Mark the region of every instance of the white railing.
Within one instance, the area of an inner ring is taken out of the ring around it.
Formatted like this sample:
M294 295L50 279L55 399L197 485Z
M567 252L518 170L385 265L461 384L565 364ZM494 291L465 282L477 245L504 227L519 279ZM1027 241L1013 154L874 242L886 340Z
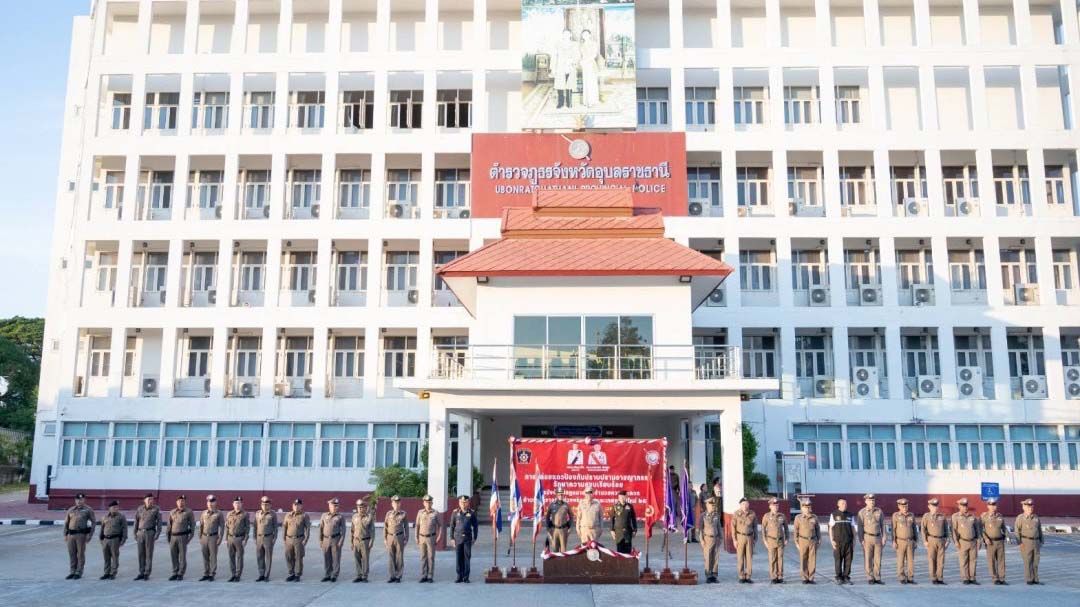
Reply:
M698 381L740 378L738 347L731 346L657 345L565 345L504 345L435 346L430 375L431 379L544 380L668 380L672 379Z

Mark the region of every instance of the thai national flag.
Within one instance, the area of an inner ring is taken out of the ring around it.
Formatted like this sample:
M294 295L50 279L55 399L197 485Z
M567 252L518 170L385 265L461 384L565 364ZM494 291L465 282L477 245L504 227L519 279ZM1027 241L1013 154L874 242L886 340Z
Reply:
M511 517L510 524L511 542L515 542L520 530L522 515L522 497L516 474L515 466L511 464L510 473L510 481Z
M501 505L497 480L497 459L493 467L491 494L489 508L489 512L492 522L493 535L496 540L502 529L502 518Z
M538 536L541 522L544 516L544 494L539 465L537 462L535 473L535 482L533 495L534 505L534 510L532 538L534 542Z

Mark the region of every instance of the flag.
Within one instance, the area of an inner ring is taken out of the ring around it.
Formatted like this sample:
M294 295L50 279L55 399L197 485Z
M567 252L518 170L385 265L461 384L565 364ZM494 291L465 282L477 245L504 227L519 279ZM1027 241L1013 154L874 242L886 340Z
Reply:
M535 473L535 481L533 494L534 508L532 539L535 542L538 536L541 522L544 516L544 494L539 465L537 462Z
M502 529L502 515L497 478L497 458L493 468L491 494L489 509L489 514L491 518L494 539L497 539Z
M684 540L688 542L690 537L690 531L694 526L694 513L692 492L691 487L688 470L684 461L683 473L680 484L680 489L682 500L682 516Z
M665 478L664 484L666 489L664 522L667 531L676 531L676 505L670 475L664 472Z
M510 528L510 542L515 542L520 530L522 514L522 496L516 475L515 466L511 465L510 472L510 507L511 511Z
M654 476L654 470L655 466L650 466L649 469L645 515L645 523L646 527L645 532L646 538L651 538L653 533L653 525L660 520L663 516L660 509L660 504L655 491Z

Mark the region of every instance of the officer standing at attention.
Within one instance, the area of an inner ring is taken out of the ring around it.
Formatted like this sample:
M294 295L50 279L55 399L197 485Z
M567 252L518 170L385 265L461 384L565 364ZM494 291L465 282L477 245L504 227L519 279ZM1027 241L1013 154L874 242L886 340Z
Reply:
M435 570L435 552L436 546L442 534L442 522L440 513L433 509L433 496L425 495L423 499L423 508L418 512L415 523L416 540L418 545L421 563L421 574L420 583L432 583Z
M576 518L578 536L581 544L596 540L602 532L602 509L598 501L593 500L593 490L591 486L586 486L584 490L584 498L578 505Z
M469 506L469 496L463 495L458 497L459 507L451 514L448 532L448 536L455 542L456 576L455 583L469 583L471 564L471 556L472 546L478 536L478 521L475 512Z
M400 497L395 495L391 497L391 507L384 520L384 544L387 551L389 575L388 583L399 583L404 570L404 550L407 543L407 513L400 509Z
M1044 542L1040 519L1034 511L1032 498L1021 501L1023 512L1016 517L1014 526L1024 564L1025 578L1027 585L1040 585L1038 570L1041 548Z
M868 584L883 584L880 578L881 568L881 560L885 529L883 511L876 507L876 498L874 494L867 494L863 496L867 504L858 514L858 521L862 531L858 535L864 554L864 567L868 580Z
M959 511L953 514L951 522L953 536L957 549L961 579L964 585L978 585L976 578L976 571L978 550L982 535L979 518L968 509L968 498L961 498L957 503Z
M698 524L701 538L706 579L706 583L717 583L718 565L718 558L720 547L723 541L723 521L722 516L717 510L716 505L717 501L715 497L708 497L705 501L706 512L702 516Z
M739 508L732 516L733 528L735 535L735 543L737 559L737 571L739 583L752 583L752 563L754 547L757 541L757 523L756 514L749 507L749 501L743 496L739 501Z
M637 531L636 522L636 516L633 506L629 503L626 490L619 490L618 495L618 500L612 507L610 524L612 537L616 544L616 552L628 554L632 551L633 538Z
M160 534L161 524L161 515L159 507L154 503L154 496L151 492L144 495L143 504L136 509L134 524L139 568L139 574L134 581L148 580L151 573L155 542Z
M853 546L857 530L855 519L847 509L847 501L840 498L837 502L837 509L830 514L829 525L829 533L834 556L835 578L837 584L851 584L850 575L853 554Z
M170 512L167 527L167 540L169 544L172 563L172 574L169 581L181 581L186 571L186 562L187 548L195 529L195 518L192 510L186 507L186 495L180 495L176 500L176 507Z
M341 549L344 542L346 531L346 522L344 517L339 511L339 500L335 497L328 501L328 511L321 516L319 527L319 540L324 560L324 576L321 582L336 582L340 571Z
M937 498L933 498L928 501L929 511L922 516L920 528L927 554L929 569L929 577L934 585L946 585L943 579L944 557L949 541L950 533L948 519L938 511L939 502Z
M800 513L795 517L793 525L800 562L800 571L803 584L815 584L814 578L816 573L816 555L820 542L820 531L818 518L812 512L812 505L809 499L800 499Z
M126 541L128 537L127 522L126 517L120 512L118 500L112 500L109 505L108 511L101 520L100 537L104 560L104 572L100 579L105 580L115 579L119 563L119 554L120 548Z
M769 512L764 515L761 524L763 539L767 552L769 565L771 584L783 583L783 558L784 549L789 539L786 518L784 514L779 511L779 501L775 496L769 499Z
M283 535L285 543L285 556L289 575L288 575L285 582L299 582L303 572L303 562L307 543L310 536L310 517L304 512L302 499L298 498L293 501L292 511L285 515L283 522Z
M204 573L200 581L214 581L216 574L218 550L224 538L224 525L225 519L223 513L218 509L216 495L207 495L207 508L202 514L200 524L200 541L204 566Z
M242 574L244 562L244 554L246 543L251 532L251 526L247 513L243 509L241 496L236 496L233 501L233 509L227 516L225 522L225 534L229 558L230 574L229 582L239 582Z
M980 518L983 544L986 549L988 568L994 584L999 585L1007 585L1005 563L1005 543L1007 535L1005 520L998 510L996 498L990 498L986 501L987 507L987 512L983 513Z
M354 556L356 574L353 582L367 582L369 573L371 549L373 542L375 517L369 510L368 503L361 498L356 501L356 512L352 517L351 546Z
M95 517L93 510L85 504L85 496L82 492L75 495L75 504L67 510L65 519L63 535L68 548L70 571L65 580L81 579L85 563L85 549L96 524Z
M903 585L916 583L913 578L914 572L914 551L918 541L918 527L915 515L909 509L909 501L905 498L901 498L896 501L899 510L892 515L892 545L896 553L897 575L899 582Z
M263 496L260 501L260 509L255 516L255 538L257 562L259 576L255 582L268 582L272 563L273 549L278 532L279 522L277 515L271 508L271 499L267 496Z
M549 549L554 552L565 552L567 549L569 529L573 526L573 517L571 507L563 498L564 492L562 487L557 487L554 501L549 505L545 518L545 522L549 537Z

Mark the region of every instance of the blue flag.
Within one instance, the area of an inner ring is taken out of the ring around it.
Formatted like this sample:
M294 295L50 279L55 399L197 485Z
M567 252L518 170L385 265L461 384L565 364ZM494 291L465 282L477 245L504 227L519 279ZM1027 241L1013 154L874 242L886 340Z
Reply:
M689 542L690 531L694 526L694 510L692 500L692 495L688 469L684 463L683 473L680 484L680 489L682 500L682 515L684 540Z
M676 505L670 475L664 474L668 477L665 480L665 508L664 523L667 531L676 531Z

